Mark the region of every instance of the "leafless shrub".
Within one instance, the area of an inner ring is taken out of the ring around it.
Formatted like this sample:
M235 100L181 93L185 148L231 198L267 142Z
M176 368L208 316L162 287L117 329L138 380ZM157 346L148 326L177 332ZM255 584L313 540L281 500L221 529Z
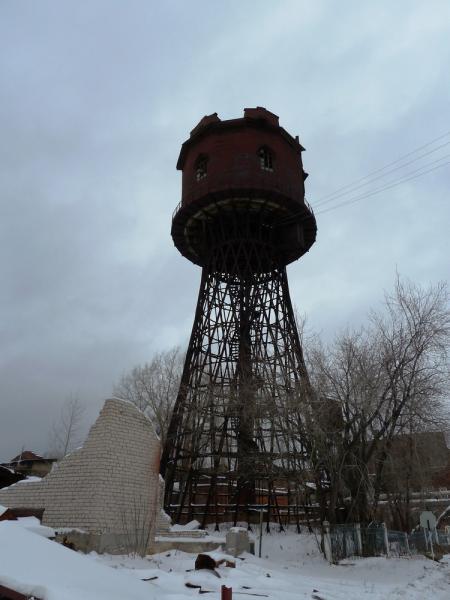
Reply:
M148 498L141 496L135 497L121 509L120 514L125 542L125 551L132 556L139 556L144 557L148 552L149 547L153 537L155 522L155 516L153 508Z

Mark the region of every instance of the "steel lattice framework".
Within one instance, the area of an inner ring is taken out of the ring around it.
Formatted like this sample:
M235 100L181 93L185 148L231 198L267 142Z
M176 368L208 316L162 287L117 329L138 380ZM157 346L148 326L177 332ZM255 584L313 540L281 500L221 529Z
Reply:
M182 381L168 436L169 441L163 461L166 466L166 506L176 521L197 518L219 522L226 517L233 522L243 518L251 507L272 500L272 513L279 520L276 487L299 482L299 469L304 463L304 448L297 438L302 426L300 405L306 376L301 347L289 293L286 269L277 259L276 247L271 239L274 229L267 226L273 215L261 207L251 209L251 202L242 202L216 214L208 229L209 265L203 268L195 319L187 354Z

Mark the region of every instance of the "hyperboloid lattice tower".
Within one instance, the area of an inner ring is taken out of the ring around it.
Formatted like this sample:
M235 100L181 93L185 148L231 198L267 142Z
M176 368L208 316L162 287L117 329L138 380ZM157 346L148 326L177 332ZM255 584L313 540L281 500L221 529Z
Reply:
M202 525L213 522L251 520L251 510L262 505L268 507L268 519L281 520L281 515L298 510L299 484L305 451L301 438L301 407L307 377L288 287L286 265L305 254L316 240L316 222L312 211L305 201L301 143L279 125L277 116L262 107L245 109L243 118L223 121L215 114L202 118L182 147L177 166L182 172L182 199L173 216L172 235L175 245L184 256L203 268L194 322L179 390L161 463L166 483L165 508L178 523L196 518Z

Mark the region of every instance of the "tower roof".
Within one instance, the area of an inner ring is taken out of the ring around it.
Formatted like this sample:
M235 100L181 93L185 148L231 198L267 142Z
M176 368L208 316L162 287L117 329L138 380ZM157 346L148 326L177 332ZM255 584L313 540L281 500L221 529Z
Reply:
M279 117L275 114L263 107L257 107L255 108L244 108L244 117L235 119L223 120L219 118L218 113L204 116L195 127L191 130L189 139L183 143L177 163L177 169L182 170L184 165L189 147L208 133L214 130L218 130L233 129L245 127L255 127L260 129L273 130L277 130L299 154L306 149L300 144L298 136L294 137L289 134L284 128L279 126Z

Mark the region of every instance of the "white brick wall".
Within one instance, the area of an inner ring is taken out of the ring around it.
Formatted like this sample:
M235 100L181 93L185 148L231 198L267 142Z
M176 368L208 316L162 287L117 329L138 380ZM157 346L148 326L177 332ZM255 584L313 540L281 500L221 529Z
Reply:
M161 483L159 477L160 444L150 421L131 403L117 399L108 399L105 403L97 420L92 427L83 447L61 460L41 482L20 483L0 491L0 504L11 507L45 508L43 523L52 527L76 527L91 533L126 533L130 529L152 523L152 527L167 528L167 523L160 515Z

